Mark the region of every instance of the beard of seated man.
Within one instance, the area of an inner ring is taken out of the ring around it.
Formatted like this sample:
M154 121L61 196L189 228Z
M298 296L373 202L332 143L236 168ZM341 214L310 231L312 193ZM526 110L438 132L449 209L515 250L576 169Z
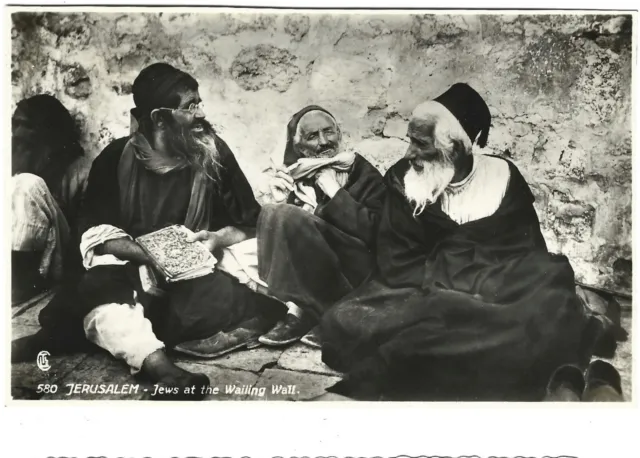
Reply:
M220 154L215 144L216 132L212 125L207 120L200 118L195 118L190 124L186 125L177 121L173 116L168 116L166 120L167 126L167 130L165 136L165 140L170 150L185 158L190 165L197 170L201 170L214 184L218 184L220 180Z
M426 207L433 204L451 182L455 173L455 167L447 154L440 151L438 155L433 159L415 159L406 173L404 178L405 196L408 200L414 209L413 213L414 217L420 215Z

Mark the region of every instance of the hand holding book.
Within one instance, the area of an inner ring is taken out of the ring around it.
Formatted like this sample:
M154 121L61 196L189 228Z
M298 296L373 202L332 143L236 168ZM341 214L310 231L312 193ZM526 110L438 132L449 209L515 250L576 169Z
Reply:
M206 245L199 241L193 242L188 240L194 238L195 234L184 226L174 225L137 238L136 241L148 255L157 271L161 273L165 281L169 283L196 278L209 274L213 271L217 261ZM215 245L215 238L207 238L211 247Z
M221 236L215 232L211 232L203 230L196 233L189 234L187 237L187 242L201 242L212 254L216 249L221 247Z

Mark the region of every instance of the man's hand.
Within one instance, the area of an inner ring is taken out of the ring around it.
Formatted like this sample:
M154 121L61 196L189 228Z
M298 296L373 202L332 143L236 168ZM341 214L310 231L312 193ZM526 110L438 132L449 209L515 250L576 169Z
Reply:
M316 174L315 179L318 186L329 198L333 198L338 191L341 187L338 182L336 169L327 167L322 169Z
M276 174L273 178L270 184L270 190L275 203L281 203L286 201L289 195L294 189L294 181L284 166L276 166Z
M187 242L195 242L199 241L203 243L208 250L213 253L217 249L223 246L222 242L221 237L218 233L203 230L191 235L190 233L187 237Z

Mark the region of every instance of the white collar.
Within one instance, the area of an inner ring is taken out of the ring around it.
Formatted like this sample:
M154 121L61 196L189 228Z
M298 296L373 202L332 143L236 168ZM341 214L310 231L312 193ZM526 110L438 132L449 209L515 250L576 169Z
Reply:
M472 168L468 175L465 178L458 182L454 183L450 183L447 187L448 188L453 188L451 189L459 188L463 186L470 181L473 176L476 172L478 165L478 156L473 155L473 163Z

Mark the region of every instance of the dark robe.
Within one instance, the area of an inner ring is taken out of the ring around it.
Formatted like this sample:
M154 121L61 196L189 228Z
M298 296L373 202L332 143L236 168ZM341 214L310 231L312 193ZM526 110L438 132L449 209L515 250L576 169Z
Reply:
M326 313L322 322L323 345L322 360L331 367L346 373L346 378L329 390L358 398L417 399L428 400L475 399L490 400L539 399L550 373L562 363L585 363L583 339L587 320L581 303L575 293L574 273L566 257L548 253L534 208L531 191L515 165L509 162L510 180L503 200L494 215L464 224L455 223L440 208L438 201L415 219L404 195L403 178L409 164L402 159L387 172L385 179L389 190L382 214L377 243L377 271L373 279L351 293Z
M385 192L383 177L378 170L361 156L357 155L344 187L330 199L315 186L319 204L313 215L290 203L264 206L258 222L258 252L260 277L268 284L270 293L284 301L291 301L318 318L339 299L359 285L369 276L375 263L375 236L380 212Z
M66 292L76 299L56 303L40 316L42 325L57 326L61 314L81 328L83 317L97 306L110 302L133 304L133 289L137 291L139 299L145 308L145 315L151 319L156 335L169 346L183 341L209 337L219 331L227 331L256 316L271 316L283 307L278 302L253 292L229 275L218 271L200 278L166 285L167 296L161 300L144 294L141 289L137 265L131 262L123 266L97 266L87 270L74 292ZM121 138L111 143L95 160L92 166L82 208L80 225L81 233L92 227L103 224L119 227L134 238L170 225L184 224L190 200L194 171L189 167L159 175L139 167L140 196L132 219L126 225L120 208L120 193L118 179L118 165L128 138ZM216 138L222 166L221 181L213 193L208 230L215 231L228 226L255 227L260 209L249 184L230 149L222 139Z

